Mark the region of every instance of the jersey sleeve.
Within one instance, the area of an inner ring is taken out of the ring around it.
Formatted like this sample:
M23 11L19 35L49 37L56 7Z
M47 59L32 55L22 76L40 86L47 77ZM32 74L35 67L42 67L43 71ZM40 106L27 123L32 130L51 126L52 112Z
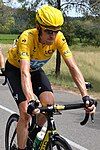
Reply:
M27 32L23 32L19 38L18 43L19 56L20 60L26 60L30 61L30 53L32 42L31 37Z
M72 53L69 48L65 38L62 32L59 32L56 39L57 48L60 53L64 59L66 59L72 57Z

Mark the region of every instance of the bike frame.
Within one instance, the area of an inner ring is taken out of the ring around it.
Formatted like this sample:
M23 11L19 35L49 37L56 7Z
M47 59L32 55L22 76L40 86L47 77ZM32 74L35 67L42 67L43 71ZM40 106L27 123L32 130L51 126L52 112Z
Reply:
M46 150L46 148L48 144L48 142L52 141L52 137L53 139L54 135L58 135L57 130L56 132L56 127L55 122L53 117L53 113L51 110L48 114L47 119L47 128L44 138L41 143L39 147L39 150Z

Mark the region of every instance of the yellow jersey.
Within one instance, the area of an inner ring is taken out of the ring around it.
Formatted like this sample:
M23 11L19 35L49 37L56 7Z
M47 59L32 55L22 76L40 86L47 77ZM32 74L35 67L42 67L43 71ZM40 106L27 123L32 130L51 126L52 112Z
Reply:
M68 46L65 38L62 32L60 30L57 34L54 43L51 45L43 45L43 44L39 42L38 31L35 27L34 29L29 29L23 32L18 39L16 43L8 52L8 58L7 58L9 62L10 63L16 67L20 68L20 60L26 60L30 62L30 67L32 70L36 70L43 66L44 64L48 62L52 55L56 50L58 50L64 59L71 57L72 57L72 54Z

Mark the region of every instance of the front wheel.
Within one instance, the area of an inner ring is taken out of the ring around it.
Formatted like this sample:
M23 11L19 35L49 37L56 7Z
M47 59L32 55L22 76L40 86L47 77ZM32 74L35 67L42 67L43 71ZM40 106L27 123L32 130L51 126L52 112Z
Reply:
M69 144L65 139L58 135L56 136L54 136L48 144L47 149L45 150L72 150L71 146Z
M19 115L17 114L12 114L9 118L6 125L5 136L5 150L17 150L17 142L16 131L16 127L19 119Z

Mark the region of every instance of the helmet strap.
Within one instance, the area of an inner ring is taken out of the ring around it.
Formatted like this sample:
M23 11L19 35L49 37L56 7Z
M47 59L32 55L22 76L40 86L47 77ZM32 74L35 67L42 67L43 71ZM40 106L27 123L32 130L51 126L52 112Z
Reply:
M38 24L37 22L36 27L38 31L38 35L39 39L40 42L40 37L42 34L42 29L39 23Z

